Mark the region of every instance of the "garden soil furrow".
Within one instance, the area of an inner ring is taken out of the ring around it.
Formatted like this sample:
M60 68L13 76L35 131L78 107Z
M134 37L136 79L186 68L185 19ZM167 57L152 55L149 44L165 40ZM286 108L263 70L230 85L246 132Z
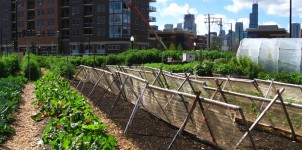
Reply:
M28 149L35 150L41 149L43 148L37 147L37 142L40 140L42 131L43 131L48 121L47 122L48 118L40 122L36 122L31 119L31 115L37 112L38 110L38 106L35 106L31 104L35 97L34 93L35 87L33 83L30 83L24 86L26 87L23 89L22 98L23 100L20 105L20 108L16 114L16 119L12 124L13 128L16 130L16 134L10 137L8 141L4 144L2 146L3 149L8 150L30 150Z

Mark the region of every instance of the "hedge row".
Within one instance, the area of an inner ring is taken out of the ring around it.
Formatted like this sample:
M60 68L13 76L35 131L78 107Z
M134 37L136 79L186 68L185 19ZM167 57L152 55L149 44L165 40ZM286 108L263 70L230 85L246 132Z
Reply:
M8 77L8 76L16 74L20 69L19 64L19 60L17 55L9 55L6 57L3 56L0 60L0 78L3 77Z

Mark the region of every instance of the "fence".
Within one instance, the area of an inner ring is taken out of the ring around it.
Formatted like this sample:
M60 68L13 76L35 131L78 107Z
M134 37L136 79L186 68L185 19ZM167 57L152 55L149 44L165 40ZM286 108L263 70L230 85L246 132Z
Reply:
M286 87L276 91L276 95L272 99L258 96L250 95L244 93L234 92L235 86L239 85L241 82L248 85L253 84L256 91L261 92L254 83L254 81L244 80L219 78L213 81L202 78L185 74L173 74L161 70L146 68L135 69L127 67L113 66L107 66L110 72L85 66L80 66L80 70L77 76L81 78L78 88L82 82L82 90L87 82L94 83L94 87L99 86L117 95L115 101L115 105L121 96L136 105L134 109L125 131L129 128L135 115L136 110L140 107L167 122L175 126L179 127L179 133L183 129L205 140L210 141L215 145L227 148L247 148L255 145L250 131L258 124L269 125L289 132L294 140L297 134L302 136L301 127L301 105L292 104L283 102L283 97ZM246 130L242 130L242 127L234 122L238 119L242 121ZM247 131L246 120L253 123ZM272 83L271 88L267 88L268 91L272 89ZM174 141L178 134L175 135ZM245 138L248 134L249 138ZM226 88L228 83L229 88Z

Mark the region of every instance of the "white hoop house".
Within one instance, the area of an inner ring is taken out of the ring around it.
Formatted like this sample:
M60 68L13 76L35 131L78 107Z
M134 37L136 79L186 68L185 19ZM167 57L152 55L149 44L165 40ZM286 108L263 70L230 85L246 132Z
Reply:
M238 49L237 56L247 56L251 58L253 62L255 62L265 67L266 71L271 72L281 72L281 71L302 73L302 66L301 68L302 44L302 38L276 38L272 39L262 38L246 38L241 41Z

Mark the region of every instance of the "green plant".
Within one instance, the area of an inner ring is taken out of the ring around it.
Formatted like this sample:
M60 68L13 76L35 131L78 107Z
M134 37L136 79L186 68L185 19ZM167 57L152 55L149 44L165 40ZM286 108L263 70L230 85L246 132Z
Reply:
M14 119L14 115L12 113L16 111L18 109L18 105L21 101L22 100L21 95L21 91L23 86L26 81L25 77L19 76L21 77L15 77L1 78L0 81L0 144L7 140L7 136L10 134L14 134L15 130L9 125Z
M176 50L176 49L175 45L172 41L169 46L169 50Z
M96 116L92 113L94 112L90 110L90 105L87 101L83 96L77 94L77 91L70 89L70 84L65 80L57 77L52 74L48 74L40 79L35 83L36 89L35 93L37 99L33 103L40 106L40 110L35 114L32 117L33 120L38 121L42 120L46 117L52 117L49 123L46 127L42 134L42 139L44 144L50 144L51 149L114 149L117 143L114 137L109 135L106 130L107 126L103 124L101 120Z
M61 60L56 63L52 65L51 69L54 74L63 77L70 79L72 79L73 74L75 73L75 68L76 70L75 66L68 61L62 60Z
M205 60L207 61L204 61L200 64L196 65L194 68L194 74L198 75L199 76L212 76L213 64L213 62L209 61Z
M24 76L28 78L29 76L30 78L30 80L36 80L40 77L41 73L40 67L38 61L38 57L36 55L32 54L29 55L29 60L30 60L28 63L28 54L23 57L23 58L21 66L21 70Z

